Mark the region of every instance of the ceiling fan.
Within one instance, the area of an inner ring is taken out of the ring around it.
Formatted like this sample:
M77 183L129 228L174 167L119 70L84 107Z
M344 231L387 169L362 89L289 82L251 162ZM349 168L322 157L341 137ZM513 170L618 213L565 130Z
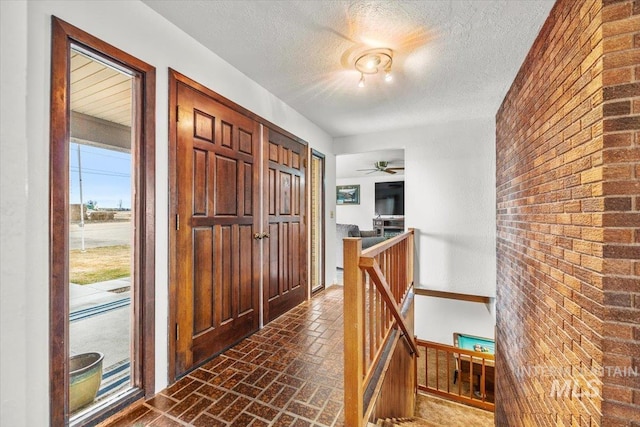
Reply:
M374 169L361 169L357 171L369 171L368 174L378 172L383 172L391 174L396 174L398 170L404 170L404 167L390 167L390 162L386 161L378 161L374 163Z

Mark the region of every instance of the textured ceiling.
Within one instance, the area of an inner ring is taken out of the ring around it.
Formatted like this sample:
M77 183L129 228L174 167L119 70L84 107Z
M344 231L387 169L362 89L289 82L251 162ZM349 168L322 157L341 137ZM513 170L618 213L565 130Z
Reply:
M148 5L228 62L334 136L343 136L424 125L432 122L494 116L500 104L553 4L553 0L379 1L227 1L142 0ZM358 88L359 73L353 68L354 55L360 50L379 47L391 48L394 52L394 80L388 84L381 78L369 77L365 88Z

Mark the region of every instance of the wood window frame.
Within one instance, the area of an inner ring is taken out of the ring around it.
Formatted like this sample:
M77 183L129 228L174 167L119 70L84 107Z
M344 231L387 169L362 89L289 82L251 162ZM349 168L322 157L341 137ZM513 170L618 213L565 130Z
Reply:
M49 214L50 238L49 248L50 314L50 425L57 426L66 425L70 422L69 405L69 261L69 189L70 87L70 62L72 46L77 46L136 73L133 95L137 107L132 126L132 132L136 141L137 171L133 185L136 189L134 225L136 230L134 237L135 250L134 263L134 335L136 366L132 369L134 389L112 405L90 413L81 422L96 422L117 412L134 401L154 395L155 367L155 80L155 68L134 57L52 15L51 25L52 37L51 62L50 138L50 210Z

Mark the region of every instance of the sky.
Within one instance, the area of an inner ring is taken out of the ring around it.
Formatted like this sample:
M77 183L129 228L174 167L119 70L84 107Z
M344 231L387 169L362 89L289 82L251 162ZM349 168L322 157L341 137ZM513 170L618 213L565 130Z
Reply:
M97 201L97 208L118 208L131 209L131 155L128 153L75 143L70 143L69 161L70 165L70 204L80 204L78 153L78 146L80 150L83 201L86 205L89 200Z

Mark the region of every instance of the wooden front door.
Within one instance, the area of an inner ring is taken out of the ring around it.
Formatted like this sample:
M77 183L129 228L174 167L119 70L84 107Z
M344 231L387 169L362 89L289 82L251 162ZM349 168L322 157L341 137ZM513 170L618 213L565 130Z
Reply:
M304 301L308 297L307 274L307 238L305 208L306 204L305 189L305 178L307 151L305 146L288 137L269 129L265 129L264 144L264 182L266 186L264 208L267 212L264 229L269 233L264 247L265 259L264 284L264 324L269 322Z
M177 82L176 159L176 197L177 207L175 247L172 251L175 282L174 289L176 301L171 303L175 308L175 375L179 376L258 329L260 312L260 265L259 242L253 235L260 231L259 181L260 177L260 124L248 117L225 106L204 93Z

